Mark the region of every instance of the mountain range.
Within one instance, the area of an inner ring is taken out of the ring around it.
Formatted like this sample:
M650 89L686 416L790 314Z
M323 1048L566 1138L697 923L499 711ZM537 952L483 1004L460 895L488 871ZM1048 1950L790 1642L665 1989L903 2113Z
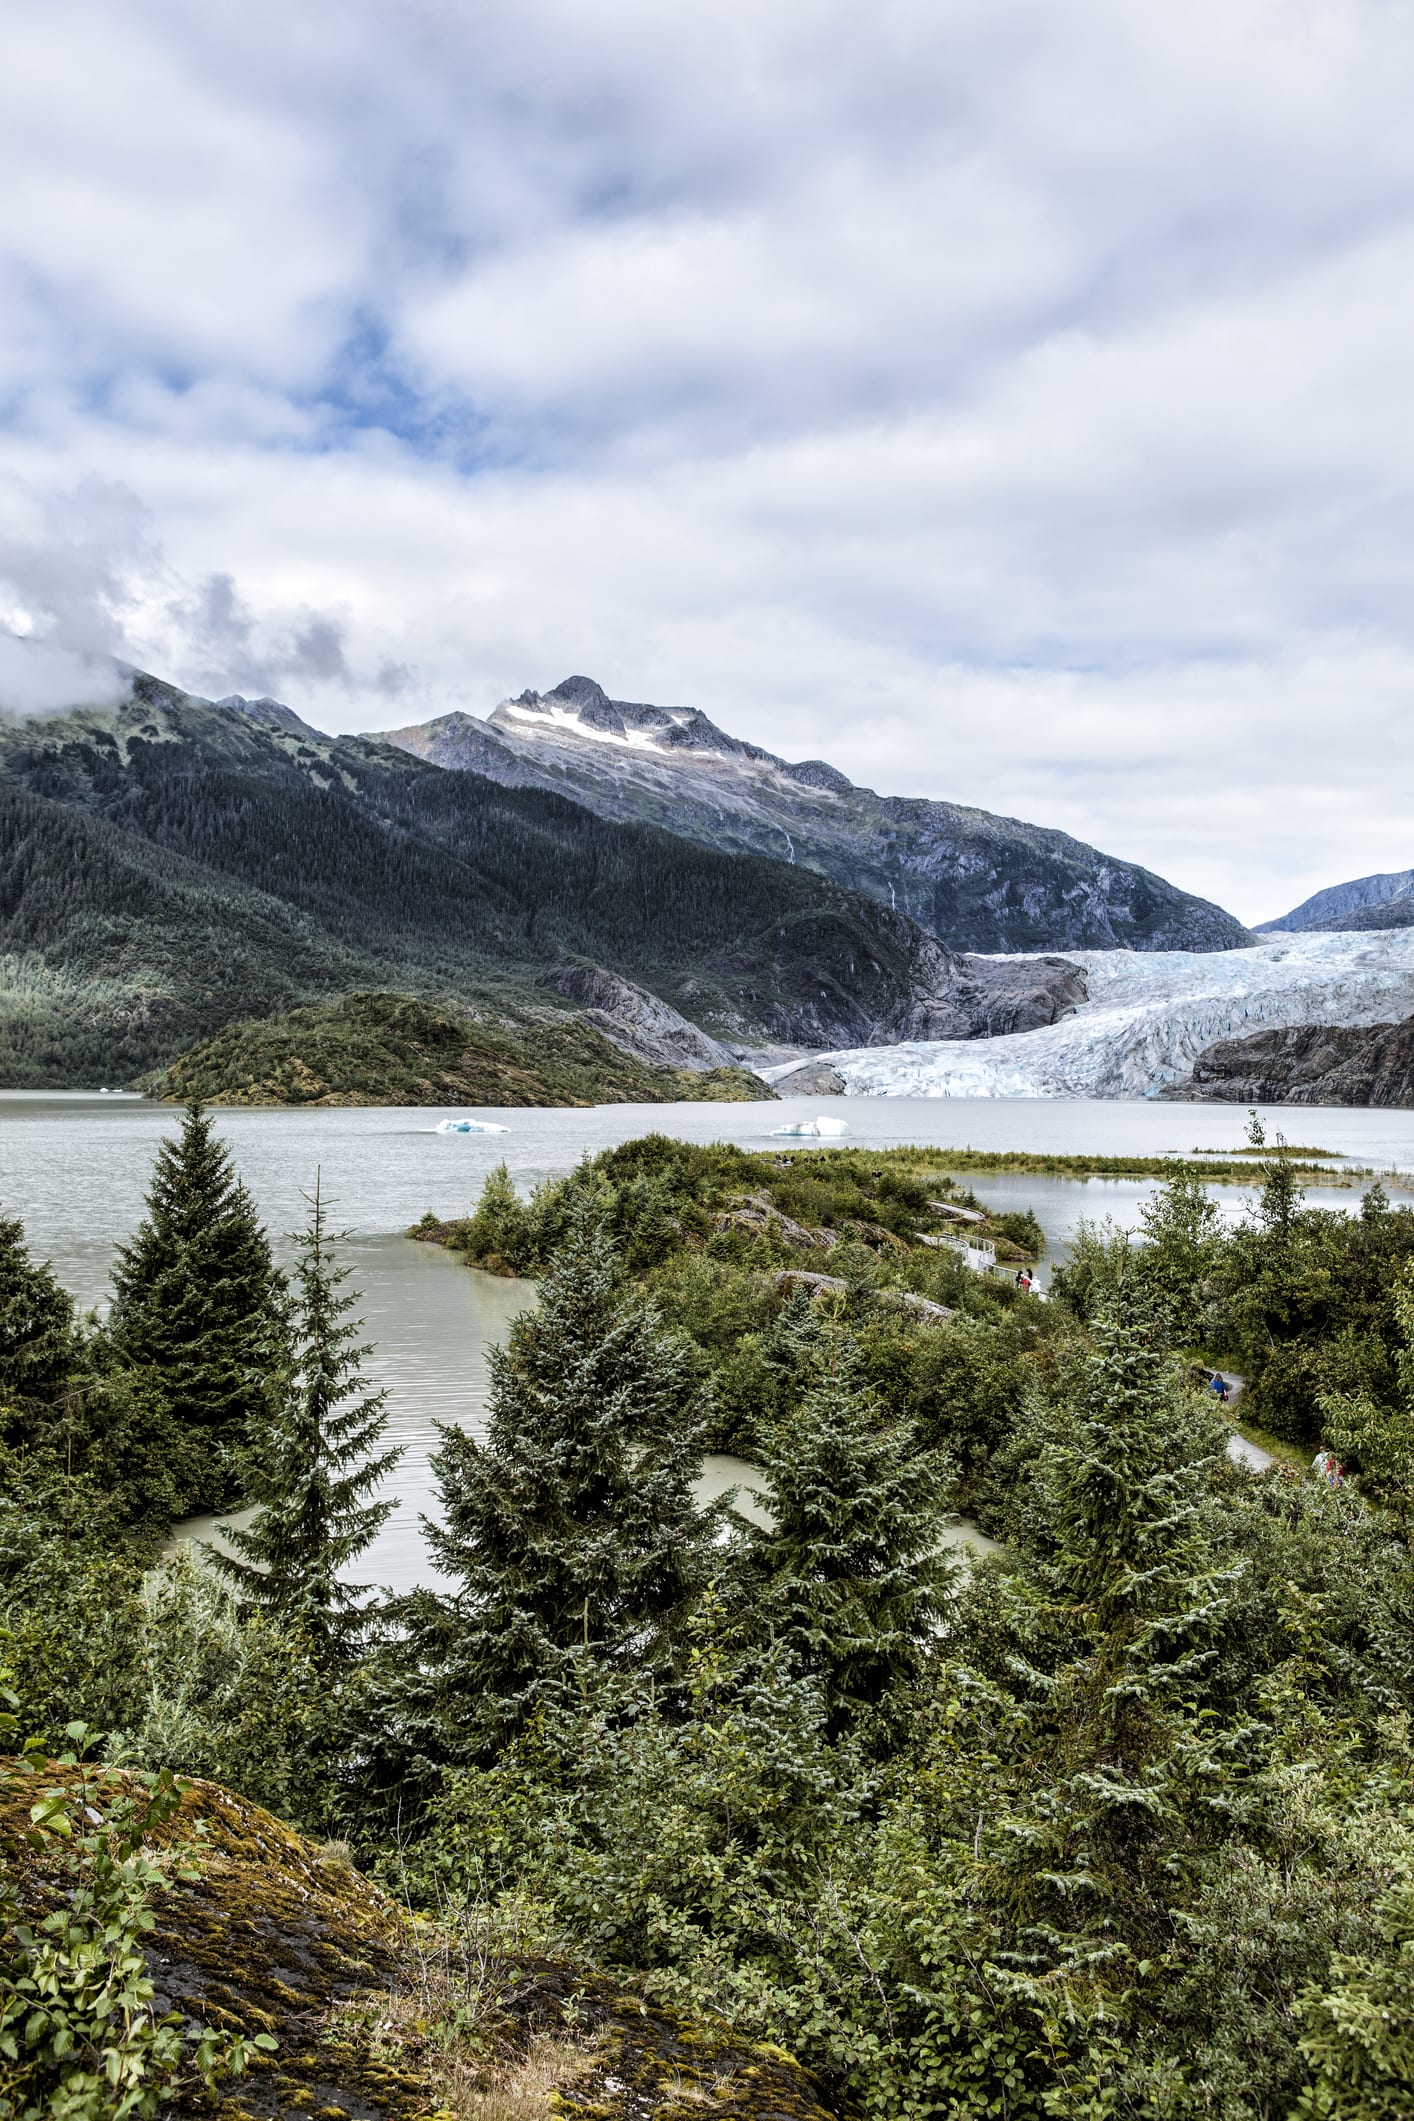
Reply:
M274 700L206 702L144 673L133 673L122 705L20 721L0 715L0 1081L15 1085L132 1080L231 1023L363 991L419 995L527 1022L585 1018L655 1065L717 1066L725 1048L835 1046L978 1034L1055 1020L1084 992L1072 967L1054 958L997 965L953 952L908 917L803 865L709 847L645 821L609 822L564 793L436 767L376 738L324 736Z
M1278 919L1259 924L1259 932L1357 932L1414 926L1414 870L1371 875L1321 890Z
M432 764L479 774L504 786L541 788L567 795L615 823L653 823L722 851L763 855L822 874L901 913L954 950L985 953L1107 948L1210 951L1246 946L1253 938L1236 918L1131 862L1116 859L1058 831L940 800L877 795L819 759L792 764L719 728L697 709L612 700L596 681L575 675L543 694L528 690L482 718L461 712L386 733L388 742Z

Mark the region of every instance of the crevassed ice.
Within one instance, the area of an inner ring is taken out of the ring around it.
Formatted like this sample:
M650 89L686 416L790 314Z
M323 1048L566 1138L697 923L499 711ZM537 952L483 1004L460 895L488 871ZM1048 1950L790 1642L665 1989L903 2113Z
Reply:
M1360 1027L1414 1015L1414 928L1373 933L1278 935L1254 948L1220 953L1072 951L1065 954L1086 971L1090 999L1070 1019L1035 1031L976 1041L924 1041L836 1052L827 1056L854 1095L990 1098L1147 1097L1190 1074L1196 1057L1214 1043L1268 1028L1310 1023ZM769 1079L786 1074L798 1061L763 1071Z

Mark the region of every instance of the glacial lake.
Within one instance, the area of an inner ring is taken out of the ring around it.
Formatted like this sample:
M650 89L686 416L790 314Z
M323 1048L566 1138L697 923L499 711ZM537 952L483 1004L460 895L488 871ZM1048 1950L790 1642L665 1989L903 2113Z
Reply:
M503 1338L512 1317L534 1297L531 1288L471 1271L438 1248L411 1242L402 1233L428 1209L442 1219L469 1211L487 1172L503 1158L521 1187L570 1169L581 1156L655 1130L693 1141L729 1140L752 1150L770 1146L774 1128L827 1112L848 1121L854 1146L924 1145L951 1148L1160 1155L1241 1146L1247 1114L1236 1107L1080 1101L881 1099L783 1100L759 1105L604 1106L585 1110L475 1109L508 1129L502 1136L442 1136L433 1131L438 1111L396 1108L220 1112L217 1123L280 1251L301 1222L316 1173L349 1240L344 1252L360 1302L371 1379L389 1392L390 1439L406 1449L390 1487L400 1503L358 1572L366 1580L405 1589L428 1574L418 1518L432 1503L428 1461L438 1422L480 1427L486 1399L486 1344ZM92 1093L0 1092L0 1212L23 1218L29 1242L85 1307L104 1302L114 1249L138 1225L155 1146L180 1124L177 1111L135 1097ZM1080 1219L1108 1217L1132 1228L1152 1182L962 1174L983 1201L998 1208L1031 1206L1047 1232L1046 1261L1063 1255ZM1282 1107L1263 1114L1269 1129L1414 1180L1414 1112ZM704 1468L704 1495L751 1478L741 1461L717 1457ZM1226 1213L1237 1214L1251 1197L1244 1187L1213 1188ZM1353 1210L1359 1192L1321 1190L1313 1198Z

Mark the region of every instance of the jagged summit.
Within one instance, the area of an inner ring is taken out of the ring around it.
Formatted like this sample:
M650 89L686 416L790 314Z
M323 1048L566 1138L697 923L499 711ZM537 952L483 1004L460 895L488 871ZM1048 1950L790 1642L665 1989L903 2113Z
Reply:
M461 711L385 734L385 740L434 765L480 773L504 785L541 787L569 796L612 822L648 822L725 852L761 854L824 874L907 915L953 950L1026 954L1089 948L1223 950L1250 945L1251 935L1234 917L1131 862L1117 859L1059 832L945 801L877 795L820 758L793 763L725 731L698 708L616 700L593 678L576 673L543 693L528 689L482 718Z
M254 721L298 735L320 738L323 734L315 730L285 704L268 696L253 699L237 694L230 694L215 702L216 706L243 714Z
M486 728L523 732L525 723L541 723L567 737L576 735L667 755L689 753L707 754L719 760L748 763L808 785L821 786L820 772L833 777L828 785L852 786L845 778L816 760L796 767L761 747L727 734L698 709L612 699L596 680L575 674L542 695L530 689L498 706L487 720Z

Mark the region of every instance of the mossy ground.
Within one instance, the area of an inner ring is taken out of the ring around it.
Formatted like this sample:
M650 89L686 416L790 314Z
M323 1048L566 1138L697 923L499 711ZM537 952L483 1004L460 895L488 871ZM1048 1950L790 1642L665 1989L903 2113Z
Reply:
M479 2114L562 2114L591 2121L696 2121L828 2121L840 2112L809 2073L782 2052L742 2040L724 2022L687 2020L572 1966L542 1958L478 1961L356 1871L341 1848L322 1851L261 1808L209 1782L191 1781L158 1846L200 1849L196 1878L159 1896L147 1955L160 2009L249 2037L269 2033L279 2045L213 2100L199 2090L184 2093L164 2111L246 2121L296 2116L325 2121L476 2121ZM66 1771L51 1769L0 1786L0 1854L29 1915L47 1913L62 1888L28 1816L37 1796L63 1781Z

